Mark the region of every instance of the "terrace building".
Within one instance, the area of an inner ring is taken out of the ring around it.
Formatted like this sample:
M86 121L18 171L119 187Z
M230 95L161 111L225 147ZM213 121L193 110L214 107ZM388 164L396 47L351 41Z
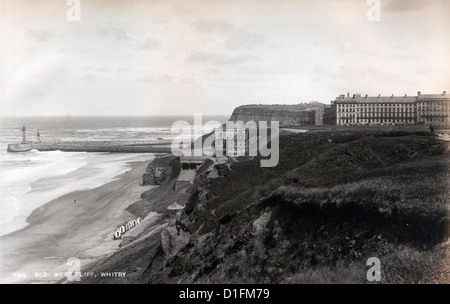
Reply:
M449 119L450 115L450 97L445 91L441 94L421 94L421 92L418 92L417 103L417 118L418 122L425 123L430 123L438 125L449 125L450 121Z
M336 125L340 126L347 125L376 125L407 124L424 123L445 124L449 123L450 100L445 91L441 95L437 94L423 95L419 92L418 96L412 97L405 95L401 97L391 96L387 97L383 96L374 97L364 96L357 94L350 96L341 95L334 100L333 106L336 110Z

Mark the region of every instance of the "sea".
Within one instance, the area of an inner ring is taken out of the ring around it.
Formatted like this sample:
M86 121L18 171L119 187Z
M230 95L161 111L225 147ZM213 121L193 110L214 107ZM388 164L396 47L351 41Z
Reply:
M183 128L172 128L176 122L188 122L192 127L192 140L211 131L215 124L206 127L194 127L194 116L156 116L98 117L91 116L82 117L65 116L61 117L0 117L0 237L28 226L27 218L35 209L61 196L77 190L93 189L115 180L120 175L130 168L131 162L140 161L149 161L155 157L153 153L107 153L51 151L43 152L35 150L18 153L7 152L7 144L12 143L19 143L23 140L21 128L25 125L27 141L38 141L37 134L39 130L41 142L64 141L115 141L138 140L150 141L163 139L170 140L183 133ZM219 123L224 123L228 117L222 116L202 116L203 122L212 121Z

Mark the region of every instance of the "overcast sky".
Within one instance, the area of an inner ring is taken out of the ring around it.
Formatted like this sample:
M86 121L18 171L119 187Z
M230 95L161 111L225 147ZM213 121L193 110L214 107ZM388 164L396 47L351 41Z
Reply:
M0 0L0 115L152 115L204 113L230 115L234 108L242 104L263 103L294 104L299 102L318 101L328 103L338 95L347 92L374 95L440 93L444 90L450 91L450 34L450 0L381 0L381 21L369 23L366 14L369 7L365 0L292 0L245 0L185 0L181 1L159 0L81 0L81 22L68 22L66 15L68 8L65 0L14 1Z

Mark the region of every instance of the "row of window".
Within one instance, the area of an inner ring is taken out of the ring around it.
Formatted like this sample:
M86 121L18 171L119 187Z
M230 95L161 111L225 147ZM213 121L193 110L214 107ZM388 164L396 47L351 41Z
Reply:
M337 107L353 107L357 106L362 107L370 107L374 106L379 107L413 107L416 105L411 103L409 104L375 104L369 103L371 104L337 104Z
M420 117L419 122L448 122L450 121L448 117L434 117L432 118L421 118Z
M367 108L369 107L374 108L374 107L378 108L382 107L383 108L415 108L417 104L411 104L413 103L407 104L342 104L336 103L337 109L346 108ZM417 105L418 109L422 109L427 108L447 109L450 107L450 103L448 102L438 102L434 103L418 103Z
M379 124L394 123L413 123L416 121L413 119L356 119L358 120L352 119L338 119L338 120L337 124L340 125L353 124L357 123L366 124L381 123Z
M421 111L423 112L418 112L418 116L440 116L444 115L445 116L449 116L450 114L450 113L434 111Z
M418 111L434 111L445 112L449 112L450 110L450 108L434 108L436 107L432 108L430 107L424 108L420 108L419 106Z
M371 113L359 113L358 115L354 114L349 114L345 113L347 114L337 114L337 116L338 118L343 117L362 117L366 118L381 117L414 117L416 116L412 113Z
M373 112L403 112L416 112L412 110L414 109L387 109L389 108L379 109L370 108L366 109L367 108L363 109L342 109L338 109L337 112L365 112L363 113L370 112L368 113Z
M449 103L447 102L440 102L426 103L420 102L416 105L421 106L427 106L432 105L445 106L447 105L448 107Z

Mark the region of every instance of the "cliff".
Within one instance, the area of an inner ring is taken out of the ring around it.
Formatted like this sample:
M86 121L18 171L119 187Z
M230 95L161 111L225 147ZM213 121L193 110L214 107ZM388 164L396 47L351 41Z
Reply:
M194 233L187 244L168 260L148 267L142 275L142 282L155 283L171 282L198 283L322 283L343 282L366 283L367 259L374 256L380 258L383 267L383 282L424 282L431 278L440 265L443 255L440 244L448 238L448 220L446 216L446 202L449 172L446 159L448 155L445 144L426 134L396 133L342 134L314 134L284 136L280 144L280 165L270 169L259 167L256 159L241 160L235 163L217 165L208 173L197 179L183 218Z
M176 161L175 157L170 155L161 157L156 157L148 166L143 176L143 185L160 185L167 178L172 174L172 168L174 168L174 162Z
M155 181L159 186L144 192L141 195L141 200L130 205L127 210L136 216L143 218L151 212L157 212L163 214L164 216L168 216L167 206L175 202L176 202L183 206L188 200L190 193L186 193L183 188L179 187L176 191L177 178L181 169L181 164L179 158L172 155L157 157L148 164L146 171L143 176L143 184L155 185ZM165 172L161 175L154 175L158 168L160 172Z
M193 233L176 233L172 221L149 239L134 242L102 262L122 271L140 270L133 277L125 278L122 282L149 283L365 283L368 257L378 257L383 265L382 283L406 283L429 282L439 268L445 255L442 245L448 237L447 201L449 173L447 144L426 133L396 132L336 132L331 133L291 134L280 137L280 163L274 168L261 168L259 158L243 158L206 167L198 172L194 184L182 192L188 200L181 219ZM143 203L134 204L134 213L158 207L167 195L176 195L170 188L174 182L168 179L161 184L159 192L153 190Z
M243 121L244 123L251 120L256 122L263 121L279 121L281 126L287 127L292 126L314 125L316 122L316 113L319 107L314 104L300 104L296 105L245 105L237 107L233 112L230 119L232 121Z

